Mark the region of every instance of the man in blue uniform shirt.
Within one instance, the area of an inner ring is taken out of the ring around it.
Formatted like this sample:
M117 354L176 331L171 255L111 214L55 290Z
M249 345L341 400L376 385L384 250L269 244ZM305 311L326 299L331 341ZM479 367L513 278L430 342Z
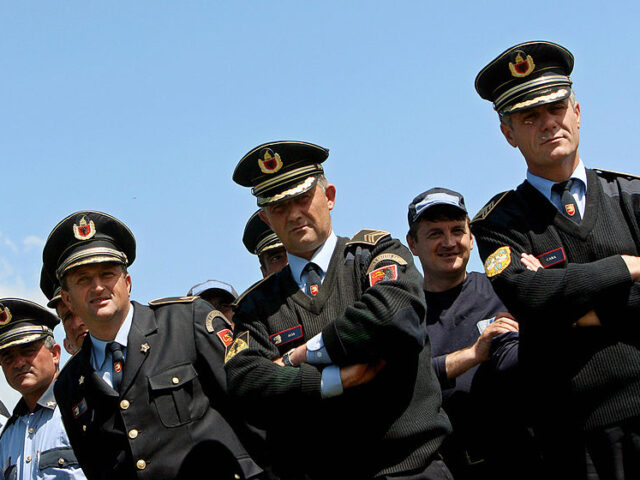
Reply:
M85 479L84 475L79 466L62 423L59 409L53 395L53 386L58 373L60 357L60 346L56 344L53 335L53 329L59 320L45 308L30 301L12 298L0 299L0 363L8 384L22 395L0 438L0 471L6 480L23 479Z

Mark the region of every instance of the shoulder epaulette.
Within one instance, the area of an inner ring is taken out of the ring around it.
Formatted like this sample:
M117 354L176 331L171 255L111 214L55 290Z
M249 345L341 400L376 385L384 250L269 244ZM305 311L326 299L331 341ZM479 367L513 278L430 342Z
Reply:
M192 303L198 296L183 296L181 297L169 297L156 299L149 302L149 306L153 307L167 305L167 304L184 303Z
M271 278L275 275L275 273L271 273L271 274L264 278L258 281L252 285L250 287L237 297L237 298L231 305L235 307L236 306L252 291L258 287L260 285Z
M508 190L510 191L503 192L495 196L475 215L471 221L471 223L482 220L486 219L496 206L509 194L514 190Z
M371 245L375 245L381 240L386 237L390 235L390 233L385 231L380 230L368 229L363 229L354 235L345 245L360 244Z
M595 168L594 171L599 174L603 174L604 176L617 177L624 177L628 179L640 179L640 176L628 173L614 171L610 170Z

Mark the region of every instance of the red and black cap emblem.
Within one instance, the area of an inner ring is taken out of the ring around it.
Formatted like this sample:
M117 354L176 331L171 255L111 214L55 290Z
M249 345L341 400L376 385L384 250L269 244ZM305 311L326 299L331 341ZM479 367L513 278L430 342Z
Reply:
M89 240L95 235L96 231L94 222L90 219L88 223L85 216L83 216L78 224L73 223L73 230L75 238L79 240Z
M269 148L265 148L260 152L258 162L261 171L266 174L272 174L277 172L283 167L283 163L279 154L274 152Z
M0 326L3 326L8 324L11 320L12 316L10 311L8 307L3 306L5 305L0 304Z
M516 50L515 62L509 62L509 68L512 76L521 78L527 76L533 72L535 68L535 64L531 56L520 50Z

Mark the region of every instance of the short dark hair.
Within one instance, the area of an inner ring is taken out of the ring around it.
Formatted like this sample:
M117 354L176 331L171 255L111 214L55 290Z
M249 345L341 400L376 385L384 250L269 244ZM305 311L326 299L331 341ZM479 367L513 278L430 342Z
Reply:
M417 240L417 234L419 226L422 221L428 221L432 222L441 221L454 221L467 220L469 215L456 207L451 205L441 204L443 205L436 205L428 209L421 215L417 221L413 222L410 226L408 234L414 241Z

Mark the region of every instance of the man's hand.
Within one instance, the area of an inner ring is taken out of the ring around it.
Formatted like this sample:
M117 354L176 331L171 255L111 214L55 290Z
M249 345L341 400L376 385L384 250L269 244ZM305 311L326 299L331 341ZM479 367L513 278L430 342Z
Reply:
M381 360L376 364L355 364L340 368L340 374L342 385L344 389L364 384L370 382L386 364L386 361Z
M490 354L491 340L495 337L503 333L510 332L519 332L519 325L512 315L506 312L501 312L496 314L496 318L492 323L487 326L481 335L474 344L476 360L480 363L489 360Z
M538 259L534 256L530 254L523 252L521 255L521 262L527 269L532 271L536 271L540 268L542 268L542 265Z

